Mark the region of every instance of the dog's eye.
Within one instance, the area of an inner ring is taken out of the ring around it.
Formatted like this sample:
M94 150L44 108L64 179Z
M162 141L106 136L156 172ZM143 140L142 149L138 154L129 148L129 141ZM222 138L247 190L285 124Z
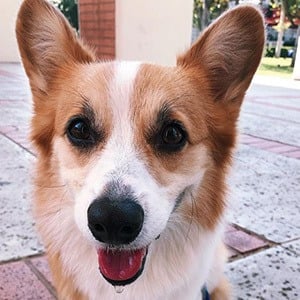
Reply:
M89 145L93 143L94 139L93 138L92 131L87 121L81 118L77 118L73 120L72 120L68 126L67 131L67 135L70 141L76 146L84 147Z
M179 151L185 145L187 140L187 136L186 132L181 124L174 122L175 123L168 124L164 126L161 132L161 144L160 146L161 150L170 151Z

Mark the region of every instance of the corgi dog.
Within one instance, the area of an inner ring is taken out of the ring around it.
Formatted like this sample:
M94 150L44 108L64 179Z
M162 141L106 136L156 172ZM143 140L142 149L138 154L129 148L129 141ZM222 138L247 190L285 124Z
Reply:
M91 49L78 38L62 14L45 0L24 0L17 18L16 33L23 64L30 83L34 105L31 136L37 155L33 208L37 228L45 247L58 299L112 300L116 299L137 300L227 299L231 298L230 286L223 273L226 260L226 252L222 242L226 206L226 179L237 134L236 125L244 95L259 64L264 46L264 22L260 11L251 6L240 6L224 14L208 27L191 47L177 58L177 66L161 66L148 63L99 60Z

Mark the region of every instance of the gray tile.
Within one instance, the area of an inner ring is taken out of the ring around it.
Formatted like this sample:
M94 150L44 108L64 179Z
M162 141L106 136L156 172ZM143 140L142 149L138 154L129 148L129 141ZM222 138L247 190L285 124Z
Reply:
M300 195L300 160L289 158L244 145L240 145L239 149L235 155L235 162L229 182L231 190L229 197L231 201L229 212L229 220L260 235L264 236L268 239L277 242L285 242L300 237L300 203L299 199Z
M290 123L276 119L276 126L272 126L275 121L267 118L262 117L258 117L250 114L242 113L240 120L240 128L242 133L256 136L260 136L259 137L293 145L300 146L299 131L299 123Z
M6 138L0 135L0 148L1 166L0 179L0 193L1 197L0 208L0 261L8 260L39 253L42 249L36 237L36 233L34 229L33 222L30 211L30 205L31 193L30 184L34 158L24 150Z
M299 239L295 241L294 241L281 245L282 247L287 249L292 252L296 254L299 258L300 260L300 239Z
M280 107L276 107L261 105L261 104L249 101L245 101L245 102L242 107L242 116L244 116L244 114L252 114L257 115L260 119L263 115L263 118L267 118L266 120L270 122L277 122L278 119L282 120L282 119L286 120L286 123L289 124L292 122L298 123L298 126L300 126L300 111L296 110L282 108ZM282 103L278 102L274 103L275 104L284 105L282 106L286 105L286 103ZM300 102L298 99L297 98L298 102ZM300 110L300 106L299 104L299 108ZM279 138L281 137L276 137Z
M278 300L286 299L295 300L300 300L300 259L297 259L296 254L286 249L280 247L276 247L254 255L228 264L226 272L233 286L235 295L234 299L245 300L253 299Z

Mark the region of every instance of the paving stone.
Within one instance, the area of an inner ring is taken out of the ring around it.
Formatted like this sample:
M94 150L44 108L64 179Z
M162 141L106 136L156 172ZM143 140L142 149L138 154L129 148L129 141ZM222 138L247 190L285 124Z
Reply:
M282 145L277 142L261 139L257 139L256 141L248 143L243 143L246 144L257 147L262 148L269 148L267 149L271 148L279 146L277 145Z
M46 256L40 256L42 257L37 257L30 259L30 263L46 278L48 282L52 284L52 276L50 271L48 262Z
M257 96L258 95L262 98L272 102L279 99L282 104L282 99L284 99L284 103L290 103L293 98L299 99L300 82L289 78L285 78L274 76L266 76L255 74L252 83L251 88L247 92L248 95L253 95ZM300 103L295 101L296 105ZM253 88L253 87L255 87L255 93Z
M30 210L31 188L30 189L31 175L33 171L33 156L18 146L8 139L0 135L0 156L2 159L0 177L0 192L1 196L0 215L0 261L4 261L40 253L43 249L37 239Z
M240 145L239 149L235 155L235 164L233 168L229 182L231 188L230 199L232 200L229 212L229 221L258 234L265 237L269 240L280 243L295 239L300 237L300 204L299 200L300 190L300 161L244 145Z
M255 299L276 300L288 299L291 300L300 300L300 286L299 281L300 261L295 253L281 247L275 247L243 259L232 262L226 265L227 274L230 279L235 291L235 295L234 299L243 300Z
M300 124L299 113L300 112L296 109L300 109L299 105L287 104L286 103L277 101L272 103L265 101L265 99L260 99L254 98L253 100L251 99L245 101L242 107L242 112L248 113L255 114L259 116L263 115L263 116L276 119L284 119L289 122L294 122Z
M294 253L300 258L300 239L298 239L298 240L283 244L282 247L287 249Z
M241 253L245 253L248 252L261 248L268 245L264 240L262 240L255 236L249 234L240 230L235 230L237 231L227 232L225 235L225 239L224 241L226 245L231 247L233 249Z
M35 300L39 299L46 300L54 300L55 298L47 289L24 262L20 261L18 262L8 263L0 266L0 300Z
M240 125L241 131L245 134L255 135L259 135L260 137L265 138L271 140L279 141L283 143L289 144L291 145L300 146L299 131L299 123L292 123L279 120L276 120L276 126L271 126L275 121L264 117L259 117L259 123L258 121L258 117L250 114L242 113L240 119Z
M300 83L295 81L289 81L289 86L294 88L278 88L283 81L281 78L279 82L277 78L272 78L273 82L278 82L277 86L269 86L272 82L267 82L262 76L256 76L255 80L256 84L249 89L247 93L246 100L242 107L242 112L240 118L240 126L241 130L244 134L248 134L292 145L300 146L299 131L300 100L299 93ZM266 117L247 114L246 111L260 113L261 115L274 116L279 116L287 121L273 120ZM272 107L272 104L284 106L290 106L296 108L295 110L287 110L277 107ZM271 105L264 107L258 104L251 103L251 99L258 101L262 101ZM298 123L291 123L290 120L296 121ZM267 86L261 85L262 83L266 84Z
M292 146L286 145L280 145L280 144L276 146L268 149L270 151L274 153L280 153L282 154L298 150L300 149L299 147Z
M232 232L236 231L237 230L233 225L229 224L228 223L225 229L225 232L226 234Z
M227 245L228 257L230 259L231 259L235 257L240 254L239 252L232 248L228 246Z
M296 158L299 159L300 157L300 151L298 150L299 151L288 152L283 154L285 155L292 158Z

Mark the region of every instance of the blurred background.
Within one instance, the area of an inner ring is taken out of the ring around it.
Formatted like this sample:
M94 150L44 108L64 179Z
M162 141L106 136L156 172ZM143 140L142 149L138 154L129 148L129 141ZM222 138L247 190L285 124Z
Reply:
M255 299L278 300L284 299L299 300L300 296L300 97L300 52L299 48L300 20L300 0L238 1L214 0L52 0L53 4L67 17L77 34L93 47L100 59L107 60L111 59L147 61L174 66L178 54L189 47L207 26L228 8L247 3L258 5L264 15L267 41L261 64L245 97L238 126L240 131L239 140L229 181L230 191L229 195L230 203L225 239L229 252L229 262L225 268L234 288L234 299L244 300ZM39 241L30 212L31 194L31 176L36 155L28 138L32 107L31 97L28 82L21 64L14 32L16 17L21 0L0 0L0 284L0 300L57 299L43 247Z

